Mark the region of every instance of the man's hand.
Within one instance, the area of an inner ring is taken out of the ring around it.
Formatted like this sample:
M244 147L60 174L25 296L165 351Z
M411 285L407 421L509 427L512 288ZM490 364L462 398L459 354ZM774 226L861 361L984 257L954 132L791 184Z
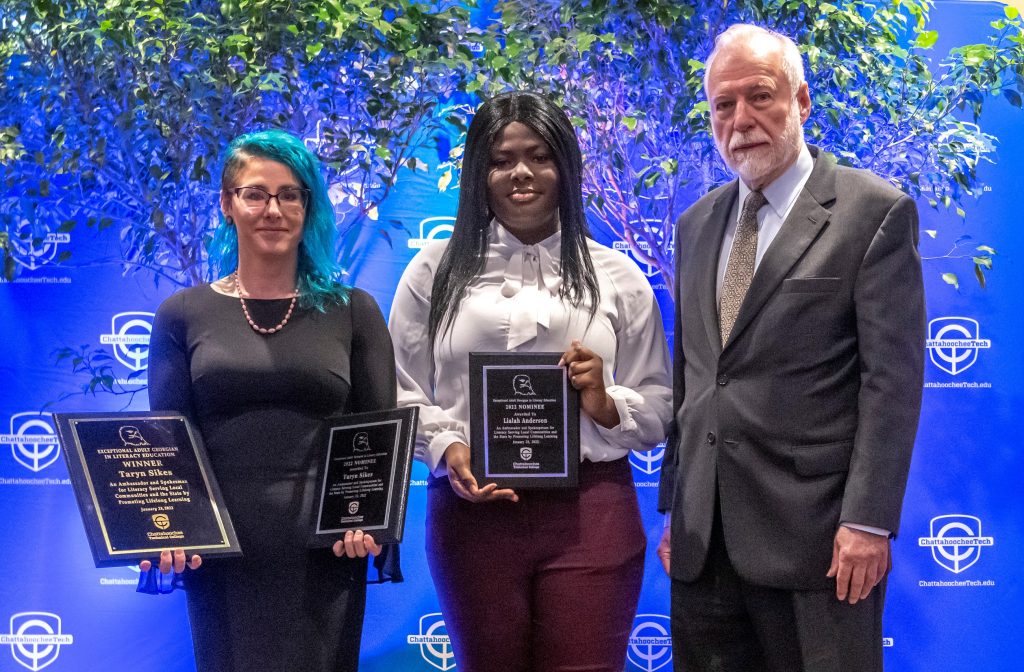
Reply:
M656 552L667 575L670 574L671 537L671 527L666 522L661 539L657 547Z
M836 578L836 596L841 601L848 601L851 605L868 596L873 588L880 583L891 567L891 554L890 541L888 537L846 527L840 526L835 536L832 561L827 574L828 578Z

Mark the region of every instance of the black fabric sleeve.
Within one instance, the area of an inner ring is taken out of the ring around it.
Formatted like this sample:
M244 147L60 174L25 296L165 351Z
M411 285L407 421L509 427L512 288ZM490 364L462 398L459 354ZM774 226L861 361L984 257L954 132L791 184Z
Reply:
M350 296L352 324L352 337L350 361L351 388L348 406L352 413L395 408L397 404L397 382L393 346L386 323L378 305L370 294L354 288ZM372 565L378 574L375 579L368 579L368 583L400 582L404 580L400 565L400 549L398 544L384 544L380 555L374 558Z
M677 416L684 397L684 357L682 349L681 299L679 295L680 275L679 257L677 253L674 269L674 285L675 289L674 304L673 349L673 394L672 417L669 429L659 482L657 510L662 513L671 513L676 492L676 468L679 458L679 448L678 443L680 435ZM683 216L676 223L676 240L682 240Z
M156 312L151 336L148 372L148 390L150 409L156 411L174 411L184 415L194 422L196 418L191 387L190 365L187 343L187 330L184 294L180 291L163 302Z
M181 413L195 423L194 405L192 400L190 368L186 337L186 324L183 293L179 292L166 299L157 310L151 331L149 362L147 371L149 404L152 411L170 411ZM154 562L148 573L142 571L135 591L147 594L165 594L184 588L182 573L160 574L158 563Z
M354 288L351 295L352 336L350 368L351 376L351 388L348 406L351 412L360 412L395 408L397 404L397 382L392 341L383 316L376 302L370 294Z

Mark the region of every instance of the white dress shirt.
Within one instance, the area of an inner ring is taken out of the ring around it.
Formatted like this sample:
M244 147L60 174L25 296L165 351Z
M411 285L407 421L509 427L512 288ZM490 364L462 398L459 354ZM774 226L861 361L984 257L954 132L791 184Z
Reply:
M395 347L399 406L420 405L415 455L437 476L447 475L443 455L448 446L456 442L469 443L470 428L468 354L477 351L563 352L575 338L602 357L606 390L616 406L620 421L614 428L603 428L582 412L580 432L582 460L609 461L626 456L631 449L649 450L663 440L672 414L670 359L659 309L647 279L626 255L587 240L600 291L599 305L591 322L587 304L576 309L560 298L560 232L534 245L525 245L496 221L491 223L485 268L467 289L450 329L438 337L431 353L428 320L433 279L447 241L437 241L422 249L407 266L396 291L389 322Z
M784 223L813 169L813 159L804 143L796 160L786 171L762 190L767 202L757 213L758 230L757 250L755 260L755 272L767 250ZM739 179L739 195L730 215L720 251L719 258L716 291L716 305L720 300L727 265L740 215L741 207L751 190L743 181Z

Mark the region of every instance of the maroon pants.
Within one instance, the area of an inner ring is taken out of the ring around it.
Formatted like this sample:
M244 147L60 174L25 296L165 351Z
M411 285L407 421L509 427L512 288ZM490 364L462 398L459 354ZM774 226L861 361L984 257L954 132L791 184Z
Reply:
M463 672L621 671L640 592L646 541L627 459L610 462L581 464L579 489L570 491L520 490L520 502L471 503L456 496L446 478L431 478L428 491L427 557L457 664Z

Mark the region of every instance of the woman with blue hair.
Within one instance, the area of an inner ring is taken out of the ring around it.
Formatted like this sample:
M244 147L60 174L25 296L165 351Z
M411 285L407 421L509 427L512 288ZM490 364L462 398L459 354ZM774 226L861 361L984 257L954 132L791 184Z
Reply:
M371 295L337 282L340 270L334 258L335 218L317 160L301 140L283 131L269 130L239 136L226 149L219 200L223 217L210 248L211 261L224 274L217 282L180 291L161 304L154 321L148 378L151 409L177 411L189 417L201 433L245 556L237 559L219 559L200 569L201 557L186 558L181 550L163 552L158 567L142 562L141 592L165 592L181 585L186 589L198 672L259 669L333 672L357 669L366 590L367 555L376 555L377 580L401 581L396 548L382 549L368 533L349 532L329 550L306 549L313 508L318 432L323 418L333 414L394 408L396 393L392 346L382 314Z

